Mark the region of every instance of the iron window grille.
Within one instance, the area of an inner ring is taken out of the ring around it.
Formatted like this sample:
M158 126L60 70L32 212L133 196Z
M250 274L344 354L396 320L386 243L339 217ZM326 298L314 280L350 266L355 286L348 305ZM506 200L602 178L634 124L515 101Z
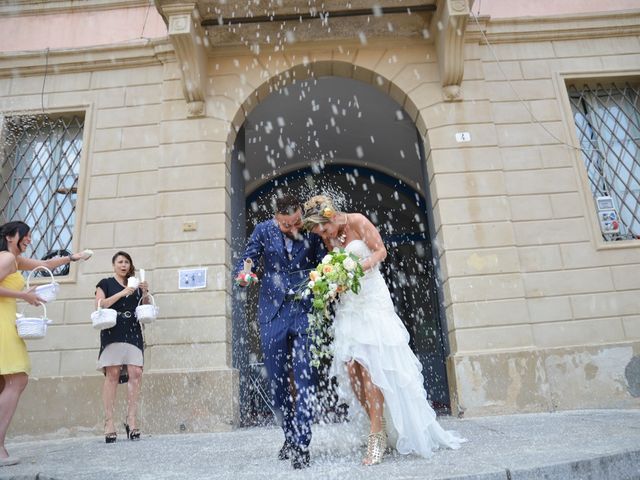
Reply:
M603 234L603 238L607 241L633 239L640 239L640 113L639 108L640 82L621 81L616 83L604 84L600 83L568 86L568 92L578 136L591 190L594 197L608 196L612 198L615 208L618 212L620 229L619 233Z
M5 117L2 132L3 153L1 174L2 186L0 193L0 203L3 221L22 220L31 227L32 243L31 257L49 258L53 256L67 254L71 251L74 228L78 179L83 142L84 116L80 114L55 116L41 115L15 116ZM69 272L67 265L53 274L63 275Z

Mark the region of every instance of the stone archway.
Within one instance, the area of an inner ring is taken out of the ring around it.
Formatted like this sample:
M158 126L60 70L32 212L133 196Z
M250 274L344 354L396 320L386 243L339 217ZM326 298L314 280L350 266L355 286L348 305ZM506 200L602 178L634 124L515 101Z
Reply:
M378 224L389 247L387 278L395 294L398 311L405 320L412 336L413 347L424 366L425 379L435 407L445 411L449 410L449 395L445 365L447 349L442 310L436 285L437 263L431 252L430 220L431 208L425 188L426 180L424 148L415 124L406 110L388 95L365 83L329 75L301 80L294 73L286 72L266 84L257 96L262 99L247 116L236 138L231 168L232 208L234 253L238 252L256 222L269 217L267 193L285 187L304 195L332 185L353 201L345 209L365 212ZM254 348L257 331L251 324L241 325L253 313L244 310L240 299L234 302L234 366L241 371L241 414L246 422L248 397L243 398L259 379L259 371L251 371L248 365L259 364L260 352ZM408 218L401 222L384 220L383 215L393 215L389 210L396 210L398 218L411 212ZM374 212L373 204L389 208ZM247 197L246 211L242 211L241 202ZM416 291L428 292L420 298ZM346 72L343 64L336 69ZM369 78L374 81L376 77L372 72Z

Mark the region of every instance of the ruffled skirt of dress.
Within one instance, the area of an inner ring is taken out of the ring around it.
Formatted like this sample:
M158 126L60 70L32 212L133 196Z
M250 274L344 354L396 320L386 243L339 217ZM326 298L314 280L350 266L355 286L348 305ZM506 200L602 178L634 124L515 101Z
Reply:
M457 450L466 439L460 437L454 432L444 430L436 420L436 414L429 404L423 385L422 367L409 346L409 334L396 313L386 283L378 270L366 274L362 281L362 287L359 294L348 293L343 295L337 307L334 322L333 362L331 368L331 374L336 376L338 381L338 395L350 404L350 415L362 417L364 413L352 391L345 363L354 359L367 369L373 381L382 391L385 399L384 410L390 442L400 454L414 453L427 458L441 446Z

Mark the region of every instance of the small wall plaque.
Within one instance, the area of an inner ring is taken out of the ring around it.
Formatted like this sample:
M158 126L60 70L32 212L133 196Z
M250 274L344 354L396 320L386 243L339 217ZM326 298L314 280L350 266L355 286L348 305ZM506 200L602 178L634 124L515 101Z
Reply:
M467 142L471 141L471 136L469 132L456 132L455 137L457 142Z
M187 269L179 270L179 289L198 289L206 287L207 272L207 268L198 268L194 269Z

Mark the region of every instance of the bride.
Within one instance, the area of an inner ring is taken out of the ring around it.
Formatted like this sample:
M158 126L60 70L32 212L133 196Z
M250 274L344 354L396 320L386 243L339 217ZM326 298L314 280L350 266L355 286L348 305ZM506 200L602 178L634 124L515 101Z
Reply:
M321 195L313 197L304 204L304 228L321 236L328 249L343 248L359 257L365 275L361 280L361 290L357 295L351 292L342 294L335 310L334 327L334 339L331 349L333 356L330 374L338 379L339 393L355 404L360 404L369 417L370 425L366 453L362 464L371 465L380 463L387 446L388 435L395 439L395 447L400 454L414 453L426 457L441 446L456 449L466 440L449 431L445 431L437 422L435 413L428 403L421 373L421 365L409 346L409 334L395 311L388 288L379 270L379 265L386 257L387 253L379 233L375 226L362 214L338 212L330 198ZM343 388L350 383L351 389Z

